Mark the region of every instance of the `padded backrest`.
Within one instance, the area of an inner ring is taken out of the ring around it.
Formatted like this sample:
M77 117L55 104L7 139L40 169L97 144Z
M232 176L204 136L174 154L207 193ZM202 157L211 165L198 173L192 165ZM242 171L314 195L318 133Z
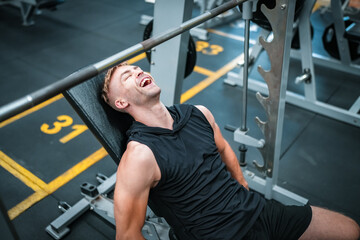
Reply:
M63 93L65 97L95 136L103 146L108 153L117 164L119 164L121 157L125 150L127 141L126 132L130 126L133 120L131 116L127 114L115 111L111 107L107 105L101 97L101 91L104 77L103 73L98 76L78 85Z

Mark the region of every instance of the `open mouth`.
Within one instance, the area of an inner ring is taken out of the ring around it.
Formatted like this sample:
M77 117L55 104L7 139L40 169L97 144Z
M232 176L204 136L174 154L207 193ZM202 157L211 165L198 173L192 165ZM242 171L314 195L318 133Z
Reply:
M142 79L140 83L140 87L146 87L148 85L152 83L152 81L150 77L146 77Z

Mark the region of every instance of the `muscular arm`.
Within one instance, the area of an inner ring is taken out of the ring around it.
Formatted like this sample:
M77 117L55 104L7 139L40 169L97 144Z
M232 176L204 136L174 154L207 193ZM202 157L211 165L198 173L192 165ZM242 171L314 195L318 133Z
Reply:
M120 162L117 172L117 177L114 195L114 210L116 226L116 239L144 239L142 235L141 230L144 224L148 199L150 188L154 186L160 179L160 169L159 169L154 156L149 148L142 144L135 142L130 142Z
M243 186L248 189L248 184L245 179L244 177L237 158L234 152L227 141L223 137L219 128L215 121L215 120L212 114L208 109L203 106L196 106L205 116L212 127L214 132L214 136L215 142L222 159L226 166L228 171L231 173L232 177L238 181Z

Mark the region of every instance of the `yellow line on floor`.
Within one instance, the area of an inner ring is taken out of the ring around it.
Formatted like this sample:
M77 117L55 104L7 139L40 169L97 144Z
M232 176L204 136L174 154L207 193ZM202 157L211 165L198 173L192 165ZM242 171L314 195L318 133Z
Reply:
M197 94L210 85L235 67L240 60L242 56L238 56L238 57L234 59L230 62L221 68L212 75L208 77L187 91L181 95L180 103L184 103L185 102Z
M94 164L105 157L107 154L106 150L103 148L101 148L95 152L88 157L77 164L52 181L46 186L48 186L47 190L52 193L65 184Z
M314 12L320 8L323 7L328 7L330 5L330 1L328 0L317 0L313 7L312 12Z
M0 152L0 165L9 172L20 180L29 187L33 189L34 191L45 190L47 189L47 184L44 182L39 178L26 169L6 155L6 154L1 151Z
M44 191L39 191L34 193L20 203L15 206L8 211L8 215L11 221L12 220L14 219L29 208L34 204L38 202L50 194Z
M107 154L104 148L101 148L83 160L49 183L45 186L45 191L40 189L18 204L12 208L8 212L9 218L12 220L18 216L33 205L58 189L80 174L82 172L97 162L104 158Z
M216 73L214 73L214 72L204 68L197 66L195 66L194 69L194 71L203 75L210 76Z
M0 128L1 128L13 122L30 114L52 103L64 97L62 96L64 95L60 94L43 102L21 113L2 122L0 122Z
M233 34L227 33L213 29L207 29L208 32L216 34L222 36L236 40L244 42L244 37ZM251 44L256 44L256 41L252 39L250 39L249 42Z

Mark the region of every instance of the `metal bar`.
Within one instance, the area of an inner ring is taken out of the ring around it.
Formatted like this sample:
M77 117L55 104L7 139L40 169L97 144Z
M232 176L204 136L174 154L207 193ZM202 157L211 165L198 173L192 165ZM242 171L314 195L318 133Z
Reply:
M310 22L310 18L314 4L315 4L315 0L307 0L305 3L300 16L299 24L300 48L302 69L310 69L311 81L312 82L308 83L303 82L305 95L306 98L311 101L316 101L317 97L316 96L316 78L313 61L312 56L312 46L311 37Z
M55 230L56 232L60 232L64 229L80 216L88 210L90 209L90 202L84 198L83 198L75 204L75 205L65 212L52 222L50 223L51 229Z
M80 216L87 211L92 207L94 208L96 204L96 200L93 202L85 197L80 200L73 206L71 207L61 215L54 220L46 227L46 231L52 236L56 239L60 239L71 230L67 227ZM97 187L100 194L106 194L114 189L115 184L116 180L116 173L114 173L102 183ZM105 219L111 223L110 217ZM95 211L101 216L100 211Z
M265 193L267 191L271 191L271 198L280 202L286 205L299 205L297 206L305 205L308 201L309 200L285 189L275 184L274 186L272 183L272 179L270 178L266 178L264 179L260 177L256 176L256 174L255 173L248 170L244 170L244 176L245 178L249 184L249 188L253 190L261 193ZM270 189L267 188L267 186L270 186Z
M34 106L39 103L60 93L97 75L103 71L138 54L148 50L192 28L248 0L232 0L221 5L181 24L179 27L169 29L169 30L146 40L92 65L87 66L68 76L50 85L10 103L1 107L0 110L0 122L5 120Z
M249 52L250 30L250 21L253 17L253 4L257 4L250 1L249 1L243 4L243 18L245 23L244 34L244 50L243 81L243 102L242 115L241 130L243 131L247 131L247 110L248 88L248 84L249 62Z
M252 10L253 12L253 1L249 1L245 3L244 2L243 7L242 16L245 22L244 35L244 63L242 71L243 75L243 96L242 109L241 124L240 131L246 134L247 130L247 114L248 92L248 85L249 63L249 52L250 30L250 21L253 17ZM241 167L246 167L246 157L247 147L245 144L241 144L239 149L240 153L240 157L239 162ZM234 132L234 139L236 135Z
M241 127L240 127L242 132L247 132L247 116L248 84L249 62L249 49L250 27L250 21L249 19L245 19L245 27L244 31L245 35L244 46L244 56L243 77L243 101L242 112ZM247 147L245 144L241 144L239 149L240 153L240 157L239 162L242 167L246 166L246 157ZM244 9L247 4L248 11L252 14L251 9L250 2L245 3L243 7ZM234 132L234 136L235 138L235 134Z
M351 59L350 55L349 46L347 39L344 38L345 29L345 25L344 25L342 8L341 3L339 0L331 0L331 6L332 14L334 22L335 32L338 48L340 59L341 62L347 65L351 64Z
M347 65L336 59L324 56L317 53L312 53L313 61L316 65L328 68L329 69L340 71L345 73L349 73L355 75L360 75L360 65L355 64L351 63ZM291 50L291 58L300 60L301 58L301 50L293 50L295 49Z
M290 52L292 39L293 23L294 16L295 10L295 1L290 0L288 1L284 1L284 4L281 5L280 10L284 7L288 8L287 11L286 30L284 43L283 60L282 64L280 88L279 97L279 103L277 119L276 134L273 164L273 171L271 176L273 179L272 184L275 185L277 184L280 157L281 155L281 145L283 133L284 118L285 112L285 108L287 88L289 68L290 62Z
M92 66L88 66L70 75L63 79L45 87L30 94L17 100L10 103L0 108L0 122L32 107L39 103L40 103L60 93L65 90L70 88L88 79L97 75L97 70Z
M313 112L324 116L350 124L355 126L360 127L360 115L345 109L331 105L332 104L325 103L318 101L313 102L311 101L307 101L304 96L287 90L286 95L286 102L296 106ZM255 79L249 78L249 87L252 91L259 92L264 94L268 94L268 89L265 83ZM235 77L237 76L232 76Z
M349 110L349 112L356 114L359 113L360 109L360 95L354 103Z
M246 18L245 23L245 32L244 51L244 62L243 81L243 100L242 119L241 130L243 131L247 131L247 112L248 84L248 78L249 58L249 47L250 27L250 20Z

